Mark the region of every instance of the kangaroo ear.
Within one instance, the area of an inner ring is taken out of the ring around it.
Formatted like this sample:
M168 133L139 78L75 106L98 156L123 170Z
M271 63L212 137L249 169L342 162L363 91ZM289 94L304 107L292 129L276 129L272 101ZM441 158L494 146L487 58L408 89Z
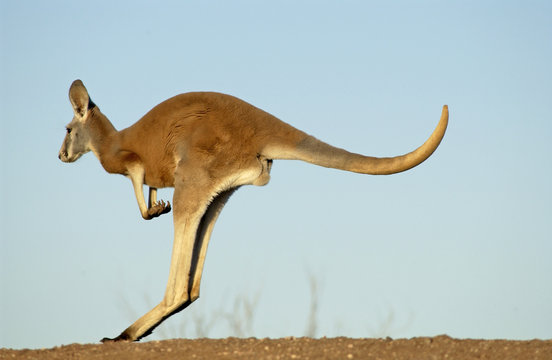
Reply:
M91 101L88 93L84 85L81 80L75 80L72 84L69 90L69 98L74 110L75 114L80 117L84 117L90 106Z

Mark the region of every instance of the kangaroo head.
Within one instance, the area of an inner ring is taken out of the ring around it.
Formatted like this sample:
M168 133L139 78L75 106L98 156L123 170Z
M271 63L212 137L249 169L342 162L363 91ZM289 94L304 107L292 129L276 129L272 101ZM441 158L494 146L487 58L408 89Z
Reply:
M90 98L88 93L84 85L81 80L75 80L72 84L69 91L69 98L74 111L74 116L72 120L66 127L67 132L58 155L59 159L64 162L74 162L83 155L91 150L91 141L87 122L90 114L95 105Z

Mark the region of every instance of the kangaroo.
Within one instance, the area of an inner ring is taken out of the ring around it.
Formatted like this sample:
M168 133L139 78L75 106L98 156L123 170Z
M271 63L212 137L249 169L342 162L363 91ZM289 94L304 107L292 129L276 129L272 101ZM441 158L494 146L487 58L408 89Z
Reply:
M365 156L328 145L267 113L233 96L211 92L194 92L177 95L157 105L132 126L118 131L91 99L82 81L76 79L69 88L69 97L74 113L73 119L66 127L66 133L58 158L64 162L73 162L91 150L108 173L121 174L131 179L141 216L149 220L171 211L171 202L157 201L157 188L174 187L173 204L174 239L167 287L161 302L114 338L103 338L101 342L122 341L136 341L148 335L164 320L187 307L199 297L202 272L209 240L216 220L225 204L233 192L243 185L266 185L269 181L272 162L278 159L302 160L316 165L364 174L381 175L403 172L423 162L435 151L444 136L448 122L448 106L444 105L439 123L427 141L417 149L405 155L387 158ZM143 189L144 184L149 186L149 198L146 204Z

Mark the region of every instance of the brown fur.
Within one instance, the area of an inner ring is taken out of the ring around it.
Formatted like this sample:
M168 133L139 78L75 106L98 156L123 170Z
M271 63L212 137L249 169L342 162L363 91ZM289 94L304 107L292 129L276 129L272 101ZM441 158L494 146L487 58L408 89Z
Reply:
M137 340L148 334L167 317L183 309L199 297L199 288L208 241L215 222L225 203L233 192L243 184L264 185L268 183L272 159L296 159L327 167L368 174L391 174L407 170L421 163L435 151L444 135L448 121L448 107L444 106L440 122L430 138L419 148L408 154L391 158L377 158L351 153L324 143L265 112L235 97L218 93L200 92L177 95L156 106L133 125L120 131L116 130L107 118L91 100L86 89L79 79L71 85L69 96L75 116L67 127L68 131L58 157L65 162L73 162L90 150L94 152L107 172L122 174L131 179L142 217L149 220L170 211L172 205L156 199L156 188L174 187L173 212L175 235L168 284L163 301L114 339L104 339L104 341ZM149 200L146 204L143 192L144 183L150 187Z

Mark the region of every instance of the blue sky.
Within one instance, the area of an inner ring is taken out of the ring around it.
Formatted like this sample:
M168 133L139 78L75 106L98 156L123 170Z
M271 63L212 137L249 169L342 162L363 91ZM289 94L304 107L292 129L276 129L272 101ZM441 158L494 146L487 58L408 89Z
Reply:
M264 337L299 336L306 334L311 298L309 278L316 278L318 303L316 336L429 336L441 334L464 338L552 339L552 115L552 5L547 1L340 1L265 1L149 2L2 1L0 11L1 230L0 347L33 348L92 342L117 334L162 298L167 277L172 239L172 215L146 222L141 219L129 180L106 173L92 153L73 164L63 164L56 157L72 113L66 93L73 79L82 78L95 102L119 130L132 124L156 104L169 97L186 91L209 90L233 94L336 146L373 156L391 156L408 152L424 142L438 121L442 104L450 105L450 128L439 148L429 160L407 173L379 177L354 174L291 161L276 161L267 187L244 187L233 196L217 223L208 252L200 300L162 325L149 339L203 334L196 328L202 324L211 338L234 335L239 324L248 336ZM245 303L255 310L249 322L243 312ZM171 200L172 189L163 189L159 197Z

